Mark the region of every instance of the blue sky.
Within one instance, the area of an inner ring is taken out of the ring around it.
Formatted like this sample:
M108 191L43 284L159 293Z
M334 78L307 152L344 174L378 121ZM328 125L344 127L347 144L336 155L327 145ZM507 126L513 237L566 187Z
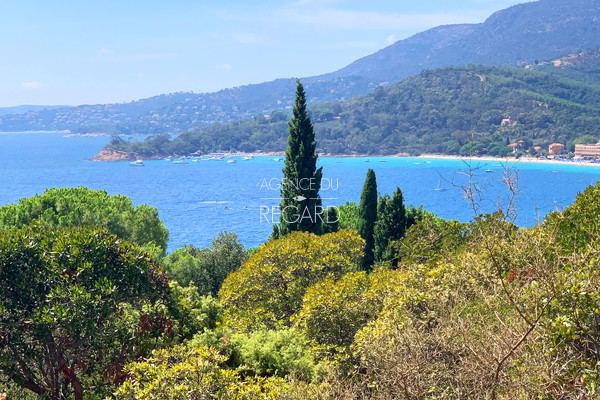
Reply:
M112 0L94 1L0 0L0 107L28 104L88 104L131 101L164 93L183 91L206 92L286 77L305 77L334 71L360 58L416 33L441 24L482 22L493 12L525 1L521 0L439 0L415 1L393 0L260 0L256 1L226 0L217 1L187 0Z

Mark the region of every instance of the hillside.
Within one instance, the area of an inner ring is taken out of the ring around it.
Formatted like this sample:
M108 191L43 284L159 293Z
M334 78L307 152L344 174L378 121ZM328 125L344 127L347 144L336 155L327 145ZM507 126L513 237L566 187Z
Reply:
M289 94L295 91L295 79L280 79L262 84L242 86L213 93L202 94L183 92L162 95L127 103L100 105L85 105L69 108L28 112L21 114L0 116L0 131L51 130L63 130L68 129L79 133L102 132L112 134L142 134L175 133L201 126L207 126L216 122L227 122L278 109L290 109L293 101ZM377 85L359 77L334 78L326 82L318 79L309 79L305 86L315 94L312 100L322 102L347 99L367 92Z
M498 65L517 65L534 64L536 60L546 60L579 49L593 48L600 45L600 0L542 0L518 5L495 13L482 24L452 25L437 27L396 43L324 77L337 77L355 75L382 81L397 81L409 76L417 74L424 68L436 68L451 65L457 66L471 64Z
M600 0L542 0L515 6L495 13L481 24L441 26L400 41L374 54L365 57L336 72L302 79L314 102L341 101L367 93L380 84L394 82L419 73L424 69L471 64L506 65L535 64L535 60L545 60L583 49L600 46ZM101 105L89 105L0 116L0 131L41 130L60 130L69 129L76 132L100 132L121 134L142 133L175 133L219 122L228 122L275 110L285 110L291 106L295 79L280 79L274 81L228 89L213 93L179 93L163 95L128 103Z
M567 54L547 62L542 62L537 65L530 66L530 68L566 77L583 81L592 84L600 84L600 48Z
M587 134L598 135L600 123L600 87L554 74L522 68L506 67L469 66L427 70L400 83L378 88L371 93L346 102L335 102L312 105L311 116L315 126L319 151L324 153L343 154L393 154L407 152L413 154L427 153L504 155L510 150L506 144L524 139L523 150L539 146L544 147L555 141L571 144L572 140ZM284 151L287 143L287 117L283 112L275 111L266 117L262 115L229 124L220 124L184 133L170 142L165 134L143 142L129 143L116 138L107 148L126 152L132 157L149 158L173 154L187 154L197 151Z

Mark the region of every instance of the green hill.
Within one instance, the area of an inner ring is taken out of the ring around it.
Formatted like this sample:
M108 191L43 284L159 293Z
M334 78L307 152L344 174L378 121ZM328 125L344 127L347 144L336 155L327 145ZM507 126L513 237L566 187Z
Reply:
M537 146L546 146L553 141L568 143L583 135L598 135L600 124L600 86L552 73L523 68L505 67L469 66L424 71L420 74L388 87L379 87L370 93L347 102L335 102L312 105L311 114L317 134L319 152L338 154L353 154L440 153L449 154L468 153L502 155L509 150L506 144L524 139L524 150ZM134 157L152 157L173 154L188 154L195 151L284 151L287 141L287 115L276 110L268 116L258 114L252 118L228 124L220 124L184 133L171 141L163 135L139 143L130 143L116 139L108 147L127 152Z

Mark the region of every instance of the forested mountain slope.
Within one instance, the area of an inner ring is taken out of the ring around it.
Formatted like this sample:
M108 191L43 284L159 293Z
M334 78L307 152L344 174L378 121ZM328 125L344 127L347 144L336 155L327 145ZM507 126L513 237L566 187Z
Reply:
M400 83L376 89L371 93L346 102L335 102L313 105L311 109L312 120L315 126L319 152L339 154L359 154L434 153L458 154L461 150L483 154L502 155L509 150L506 144L523 139L525 147L544 146L555 141L566 143L586 134L597 135L600 124L600 86L551 73L522 68L504 67L468 66L425 71ZM287 115L277 111L266 117L260 114L248 119L228 124L220 124L184 133L169 142L167 135L150 139L145 142L131 143L116 139L108 147L142 157L153 157L171 154L188 154L195 151L283 151L287 142Z

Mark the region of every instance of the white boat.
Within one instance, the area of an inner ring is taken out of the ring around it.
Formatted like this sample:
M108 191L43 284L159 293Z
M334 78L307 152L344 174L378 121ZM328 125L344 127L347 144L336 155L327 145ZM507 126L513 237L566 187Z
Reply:
M130 163L131 166L144 166L143 160L139 159Z
M234 159L229 159L228 158L227 163L236 163L236 160Z
M184 158L181 159L173 161L174 164L186 164L188 163L186 159Z
M170 157L167 157L162 160L167 161L169 162L172 161L172 157L168 156Z
M436 188L435 187L435 191L439 191L442 192L447 190L447 189L442 187L441 184L441 178L438 182L438 184Z
M490 169L485 170L486 173L493 173L494 171Z
M244 156L242 159L242 161L254 160L254 156L250 155L251 156Z
M280 157L276 157L278 158L274 158L271 160L278 162L279 162L283 159Z

